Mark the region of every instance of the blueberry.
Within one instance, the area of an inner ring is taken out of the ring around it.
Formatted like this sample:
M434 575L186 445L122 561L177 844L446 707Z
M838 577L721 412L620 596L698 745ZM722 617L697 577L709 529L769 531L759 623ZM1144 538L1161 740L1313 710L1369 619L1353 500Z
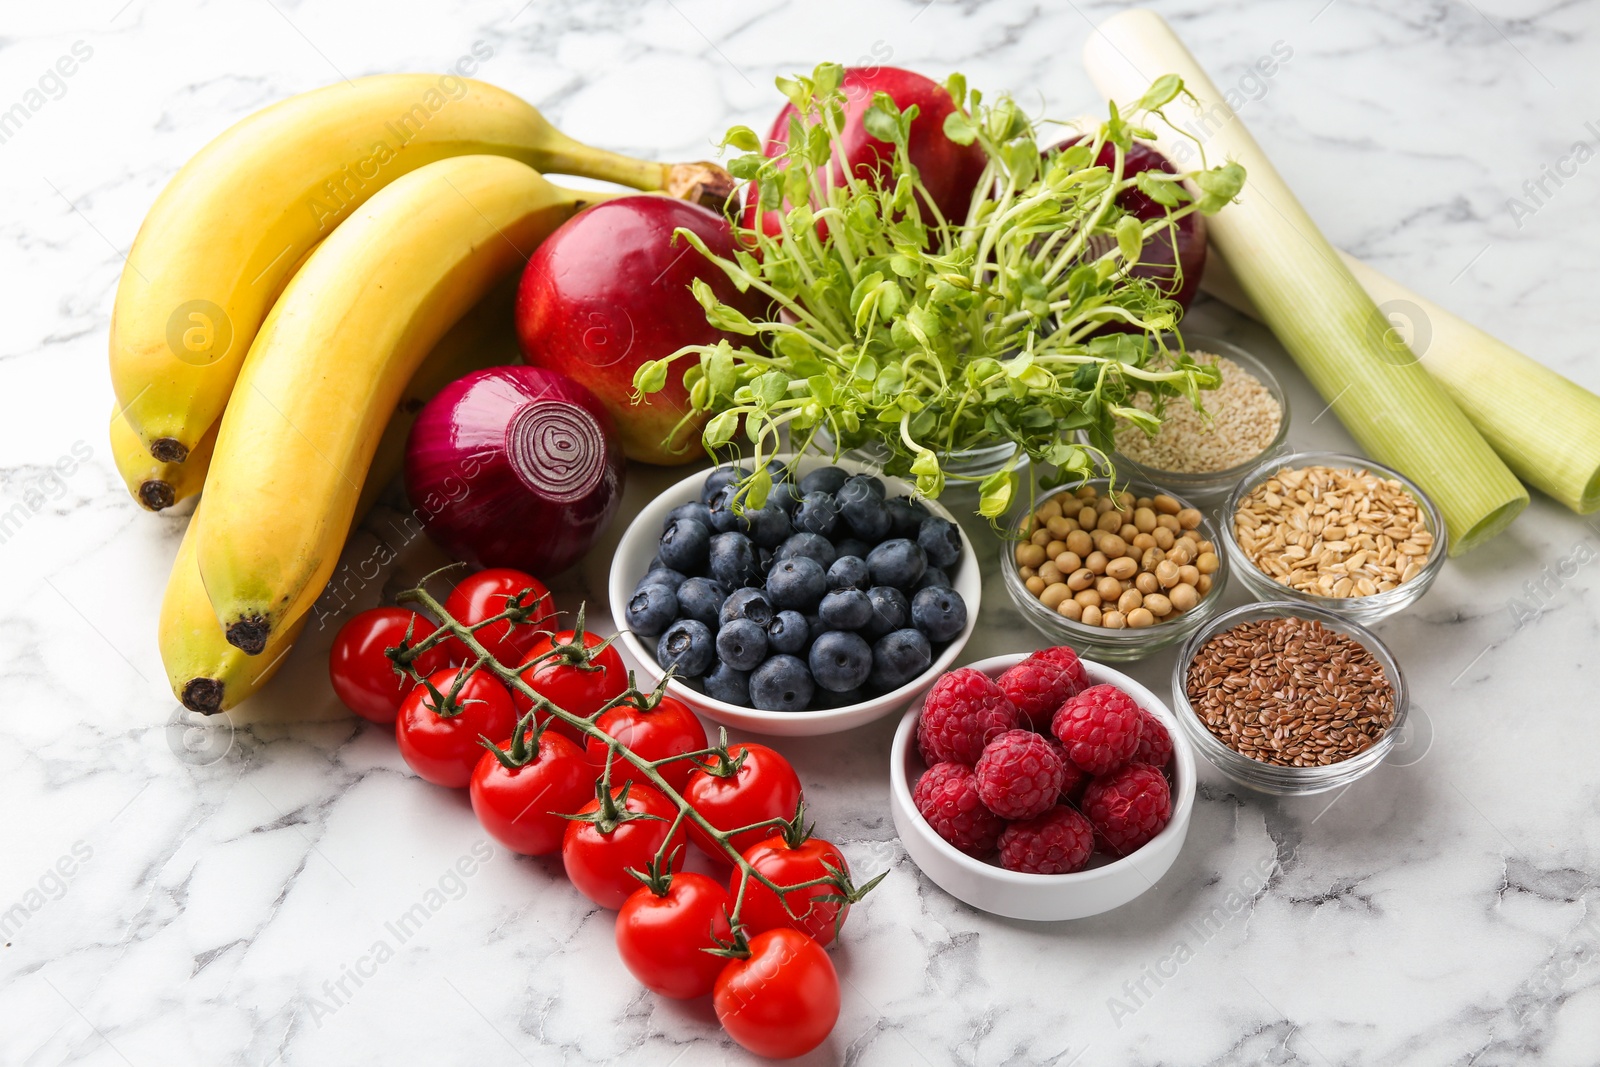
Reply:
M927 670L932 664L932 651L928 638L919 630L907 628L896 630L880 638L873 647L873 663L870 679L872 686L879 691L890 691L908 683Z
M827 537L833 533L839 517L838 505L831 494L818 491L806 494L801 500L800 504L794 515L794 525L797 530L818 534Z
M794 532L788 513L776 502L770 499L762 508L748 511L745 517L749 525L750 537L758 547L774 549L785 541Z
M664 522L663 531L678 519L686 519L700 523L709 529L711 525L711 519L709 509L705 504L697 501L680 505L669 512Z
M716 625L720 609L727 597L727 589L713 580L695 576L684 581L677 591L678 608L680 617L698 621L708 626Z
M753 671L749 680L751 703L756 709L774 711L802 711L809 705L815 689L814 682L805 663L794 655L780 654L771 657Z
M868 590L868 597L872 610L872 616L861 629L868 637L877 638L909 625L910 619L910 603L905 594L896 588L888 586L875 586Z
M775 503L787 513L792 515L802 499L802 494L797 484L791 481L774 482L767 501L770 505Z
M854 630L865 625L872 617L872 605L867 593L858 589L833 590L823 597L817 612L827 628L835 630Z
M765 463L765 468L774 485L792 480L791 461L786 461L774 458Z
M827 590L826 572L818 561L808 556L792 556L775 562L766 582L767 591L774 606L780 609L814 610Z
M660 539L659 556L665 567L683 572L702 571L706 565L711 534L708 527L691 519L676 519L667 528Z
M648 571L636 586L636 591L650 585L664 585L675 592L686 580L686 576L682 573L665 567L657 566Z
M847 556L854 556L864 561L869 554L873 546L864 541L853 538L843 538L834 542L835 558Z
M849 473L837 466L824 466L813 469L799 480L799 487L804 495L819 491L831 494L836 493L849 477Z
M719 614L719 622L724 625L738 619L748 619L763 627L772 619L774 612L773 605L765 592L758 588L746 588L734 590L722 604Z
M967 623L966 605L960 595L953 590L935 587L922 590L913 597L911 604L911 617L914 625L925 633L931 641L941 642L950 640L960 633Z
M717 655L724 664L739 670L752 670L767 658L768 642L765 627L748 618L740 618L724 624L715 636L715 646Z
M931 566L925 570L923 575L913 587L912 592L918 592L926 588L952 588L952 582L945 571L939 568Z
M962 550L961 534L956 525L948 520L934 516L923 520L916 539L926 555L929 564L942 568L950 568L960 561Z
M678 601L674 590L664 585L647 585L638 590L630 599L625 610L625 618L630 628L638 635L648 637L660 635L679 615Z
M871 585L870 571L866 561L860 557L851 555L841 555L827 571L828 588L832 590L852 588L865 589Z
M806 648L810 639L810 631L805 614L792 610L786 610L777 612L767 625L768 644L772 652L795 654Z
M759 573L763 582L776 559L774 550L763 547L757 547L757 564Z
M870 544L875 544L881 541L888 535L892 522L888 509L881 496L873 491L867 481L853 477L836 493L841 520L852 535Z
M829 629L828 625L824 622L819 614L807 613L803 615L807 628L807 645L822 633Z
M871 647L860 635L842 631L831 631L820 635L812 645L809 652L809 664L813 678L818 686L831 692L840 693L860 687L869 677L873 664Z
M737 513L734 509L736 490L733 486L723 486L709 502L708 507L712 530L717 533L738 532L746 532L749 527L747 516Z
M866 560L870 570L873 584L904 589L912 587L926 570L927 560L924 552L918 544L906 539L894 539L882 542L870 552Z
M909 497L897 497L886 502L891 518L891 535L896 538L916 539L922 521L930 516L925 506Z
M759 564L755 546L747 536L736 531L716 534L710 541L709 560L709 569L713 578L730 590L739 588L759 580Z
M744 707L750 706L749 672L735 669L724 663L719 663L701 679L705 693L712 698L726 703Z
M715 659L715 646L711 631L704 623L691 619L681 619L672 624L662 635L658 643L657 658L662 668L676 668L678 676L697 677L705 673Z
M775 552L775 562L795 556L806 556L814 559L825 568L830 567L837 557L834 545L821 535L801 532L795 534L786 540Z
M850 476L838 492L854 494L854 490L850 490L846 488L854 484L868 491L880 501L886 501L886 488L884 482L878 477L862 473L858 473Z
M724 465L713 469L704 480L700 498L701 502L709 505L721 490L749 476L752 472L742 467L734 465Z
M819 708L839 708L861 703L868 698L863 688L854 688L841 692L835 693L824 689L819 691L815 698L815 705Z

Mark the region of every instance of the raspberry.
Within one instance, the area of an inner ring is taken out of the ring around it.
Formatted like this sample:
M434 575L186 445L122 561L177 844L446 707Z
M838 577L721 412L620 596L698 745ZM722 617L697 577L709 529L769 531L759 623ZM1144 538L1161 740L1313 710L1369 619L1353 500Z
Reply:
M1092 854L1094 846L1094 829L1086 817L1070 807L1058 805L1031 819L1010 823L1000 836L999 845L1001 866L1014 871L1043 874L1064 874L1082 869Z
M944 674L929 691L918 724L918 746L925 762L930 765L945 761L955 761L970 767L974 765L991 739L1020 725L1020 714L1001 690L984 674L968 667Z
M1166 767L1172 758L1174 747L1169 732L1159 719L1148 711L1141 709L1141 723L1140 740L1129 762L1153 766L1159 769Z
M1170 787L1161 771L1148 765L1132 764L1112 774L1095 778L1084 792L1081 809L1114 855L1125 856L1148 842L1166 826L1171 816Z
M1091 776L1071 761L1065 746L1053 737L1045 738L1061 759L1063 764L1063 781L1060 794L1062 802L1071 802L1089 780Z
M1069 672L1064 671L1058 663L1044 657L1044 653L1035 653L1004 672L997 680L997 684L1017 708L1027 727L1042 731L1048 730L1052 714L1080 689Z
M979 858L992 854L1006 822L985 807L978 795L975 776L970 767L949 761L935 764L918 779L912 791L913 802L920 814L942 838L963 852Z
M1041 736L1030 731L1018 729L1001 734L986 747L976 765L975 778L978 795L985 805L996 814L1008 819L1029 819L1046 811L1058 801L1065 772L1063 762L1057 750Z
M1142 709L1125 693L1111 685L1104 684L1091 687L1069 700L1056 712L1051 725L1051 730L1066 747L1071 761L1092 775L1103 775L1127 763L1139 744Z
M1092 684L1082 663L1076 652L1068 646L1056 646L1034 652L1034 656L1052 663L1071 681L1074 687L1074 695L1090 688Z

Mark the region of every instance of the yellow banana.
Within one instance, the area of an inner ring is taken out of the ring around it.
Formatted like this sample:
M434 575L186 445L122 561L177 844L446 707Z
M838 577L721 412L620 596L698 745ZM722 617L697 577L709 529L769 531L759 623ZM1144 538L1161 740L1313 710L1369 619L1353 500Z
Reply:
M710 164L665 164L642 161L582 145L559 132L521 98L482 82L447 75L397 74L366 77L298 95L256 113L223 132L183 167L157 198L134 241L116 295L110 333L110 363L117 400L152 456L165 462L182 462L223 412L241 364L293 264L375 193L404 175L439 159L474 154L510 156L543 171L586 176L691 199L713 200L732 191L726 173Z
M197 506L181 544L165 594L160 617L159 645L173 693L189 710L210 714L232 709L267 682L312 615L307 611L271 640L259 658L250 656L226 642L201 578L197 556L200 510ZM389 483L400 473L408 433L424 403L453 379L481 367L516 361L518 352L511 324L515 277L498 287L443 337L413 376L381 435L355 515L363 516Z
M203 483L215 441L215 426L205 434L184 463L162 463L151 456L119 407L113 406L110 425L110 441L113 460L131 495L148 511L161 511L199 492Z
M305 613L333 572L381 431L406 381L436 340L491 287L522 264L540 241L585 204L610 196L558 189L524 164L499 156L465 156L432 163L384 188L328 237L275 304L250 352L219 432L206 490L212 500L197 548L200 568L211 602L231 644L257 655L287 622Z

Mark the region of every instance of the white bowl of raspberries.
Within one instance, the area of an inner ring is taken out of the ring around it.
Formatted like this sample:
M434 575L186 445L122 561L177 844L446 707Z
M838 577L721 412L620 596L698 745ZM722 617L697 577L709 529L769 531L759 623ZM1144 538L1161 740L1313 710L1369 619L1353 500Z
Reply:
M1050 921L1088 917L1121 906L1153 886L1170 868L1185 841L1193 806L1196 776L1193 752L1166 703L1131 678L1060 647L982 660L944 675L908 710L897 730L891 753L891 811L910 858L929 878L953 896L981 910L1011 918Z

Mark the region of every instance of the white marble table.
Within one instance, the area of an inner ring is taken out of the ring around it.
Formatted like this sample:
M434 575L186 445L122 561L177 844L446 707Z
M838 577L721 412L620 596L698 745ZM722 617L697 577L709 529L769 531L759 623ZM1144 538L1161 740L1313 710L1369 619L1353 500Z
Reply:
M340 715L322 679L330 630L309 633L276 684L233 725L176 729L154 642L158 599L185 517L145 515L123 493L107 458L105 340L115 279L145 208L182 161L232 120L287 94L360 73L444 68L481 41L494 51L480 75L527 97L577 137L634 153L697 159L732 121L764 126L778 103L771 79L824 58L908 65L940 77L951 68L1065 118L1099 103L1076 60L1091 23L1121 3L917 2L712 5L698 0L592 3L507 0L316 4L276 0L100 0L6 7L0 14L0 112L22 101L27 117L0 144L0 392L0 508L9 509L3 548L0 911L0 1064L744 1063L702 1005L672 1005L640 991L615 959L609 914L590 909L551 864L494 852L463 879L450 873L482 838L465 801L409 777L386 733ZM956 903L920 876L898 845L885 805L890 719L845 735L786 744L822 825L862 874L892 873L852 917L834 957L846 985L843 1018L811 1063L1075 1063L1584 1064L1600 1061L1600 801L1594 691L1600 527L1539 498L1506 536L1451 566L1416 611L1380 624L1415 686L1414 727L1400 756L1345 794L1285 803L1239 792L1207 773L1184 854L1152 892L1111 915L1057 926L1001 921ZM1156 1L1223 85L1240 85L1251 127L1333 240L1594 389L1594 283L1600 255L1600 163L1589 162L1535 205L1523 185L1600 136L1600 6L1495 0L1380 5L1372 0ZM1212 305L1195 320L1279 360L1292 390L1297 445L1349 446L1348 438L1261 330ZM992 581L973 657L1039 644ZM437 557L414 544L361 602L401 587ZM567 599L601 595L604 551L560 586ZM402 944L384 924L421 901L431 917ZM1240 80L1278 42L1293 54L1269 82ZM1135 668L1140 679L1165 692L1172 663L1166 654ZM38 82L62 55L77 55L72 77ZM630 505L663 480L645 473L630 482ZM381 509L360 538L385 535Z

